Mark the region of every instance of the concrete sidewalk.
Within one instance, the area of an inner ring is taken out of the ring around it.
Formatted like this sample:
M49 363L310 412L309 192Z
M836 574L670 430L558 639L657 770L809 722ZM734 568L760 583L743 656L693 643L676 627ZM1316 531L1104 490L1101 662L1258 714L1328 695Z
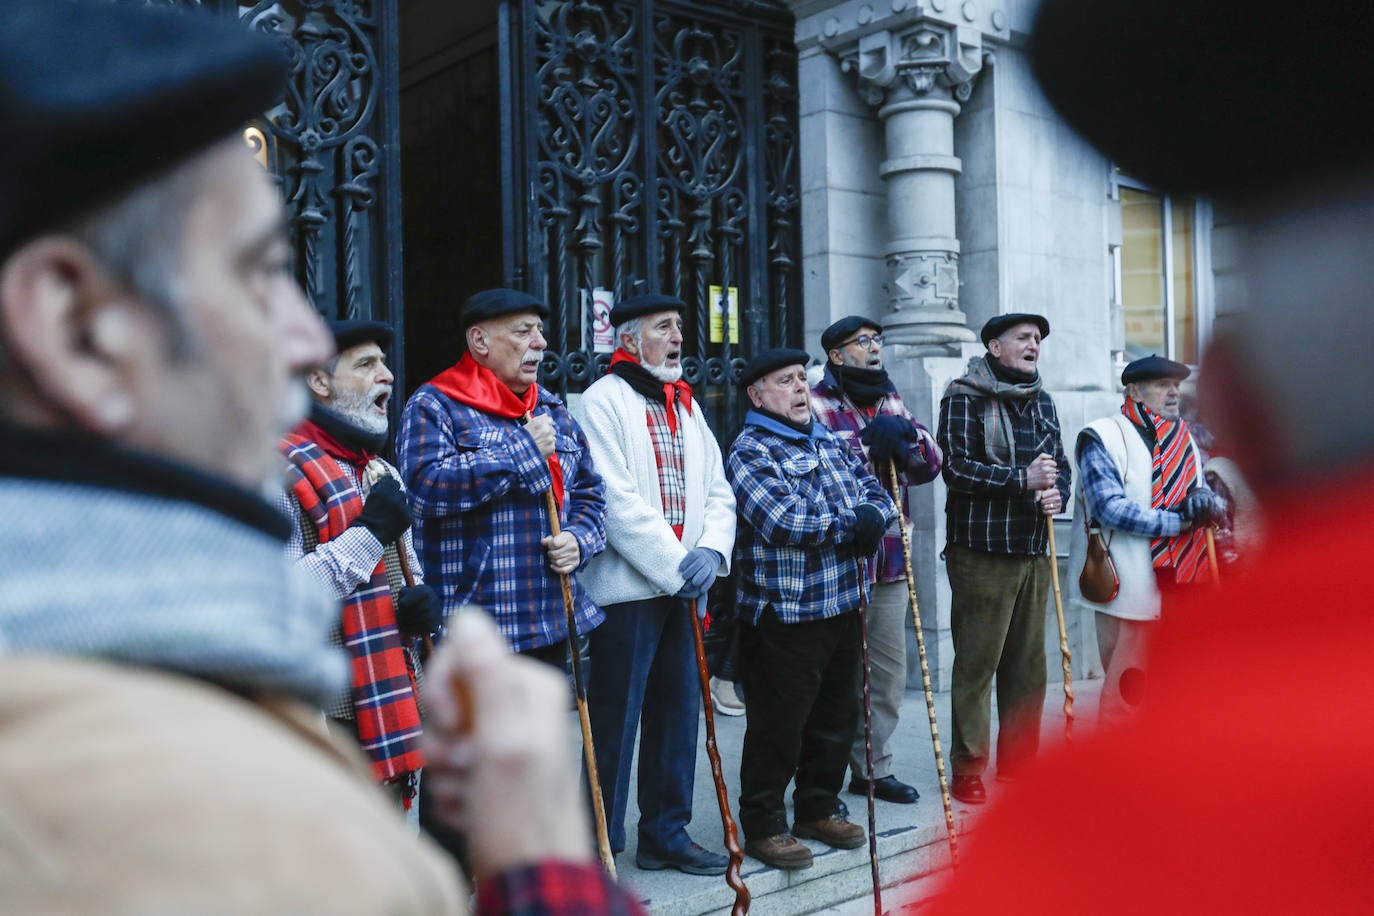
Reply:
M939 883L941 872L949 867L949 851L925 701L921 691L907 691L900 724L894 739L895 775L917 787L922 797L914 806L876 802L876 819L881 880L885 887L901 884L900 890L891 887L882 897L886 911L930 894ZM815 865L800 872L783 872L745 856L741 874L752 896L751 915L760 916L824 913L833 916L857 916L872 912L870 859L867 845L857 850L833 850L813 841L806 841L815 854ZM690 876L674 870L642 871L634 865L637 815L633 784L626 824L628 847L616 860L620 883L633 889L655 916L728 913L735 897L723 878ZM724 851L723 830L704 744L705 726L702 722L691 833L696 841L709 848ZM732 814L738 804L739 764L746 719L715 716L716 733ZM1100 680L1075 681L1075 736L1089 733L1095 723ZM1064 740L1063 691L1058 683L1049 684L1043 724L1044 748ZM987 809L953 802L956 828L962 834L975 826L978 814ZM946 756L949 731L949 694L935 694L937 721ZM845 792L840 795L850 809L850 819L867 827L866 798ZM996 802L998 784L990 778L987 783L990 805Z

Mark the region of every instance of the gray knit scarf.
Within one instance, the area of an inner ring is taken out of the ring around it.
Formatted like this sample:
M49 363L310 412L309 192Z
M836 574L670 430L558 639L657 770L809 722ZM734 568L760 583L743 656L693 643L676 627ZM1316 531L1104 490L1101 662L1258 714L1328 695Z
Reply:
M971 358L965 375L949 383L943 395L944 399L954 395L966 395L981 399L982 420L985 450L992 464L1011 465L1013 456L1014 432L1012 420L1005 403L1016 401L1026 402L1037 397L1043 385L1038 373L1031 382L1015 383L1002 380L994 374L987 355Z
M258 529L191 502L74 483L0 478L0 643L0 653L42 653L93 657L187 674L246 693L284 694L322 706L348 685L345 655L327 644L328 629L338 618L338 604L322 585L287 560L282 542Z

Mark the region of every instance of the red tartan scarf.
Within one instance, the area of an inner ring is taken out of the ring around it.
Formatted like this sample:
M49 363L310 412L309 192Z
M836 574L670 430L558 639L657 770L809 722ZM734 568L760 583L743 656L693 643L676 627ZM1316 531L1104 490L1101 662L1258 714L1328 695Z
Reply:
M1182 418L1169 420L1155 414L1133 399L1127 398L1121 411L1135 426L1155 432L1152 459L1151 508L1162 510L1178 505L1192 487L1201 482L1188 426ZM1151 550L1154 568L1174 568L1176 581L1179 585L1206 579L1205 553L1206 549L1205 530L1200 527L1174 537L1162 537L1151 539Z
M383 561L378 563L369 580L343 600L341 619L343 644L350 656L352 694L358 740L370 760L377 779L386 782L402 779L425 764L419 747L421 727L413 674L407 664ZM364 507L360 492L337 461L306 436L304 425L284 438L283 449L289 464L288 485L307 517L315 524L321 545L344 532Z
M690 417L692 413L692 394L690 386L684 380L668 383L656 378L644 368L638 358L621 347L615 350L610 361L610 371L622 378L642 395L662 403L666 409L668 430L671 435L676 435L678 422L674 402L680 402Z
M539 399L539 385L531 384L522 397L516 395L488 369L478 364L465 352L457 363L434 377L428 383L449 398L488 414L511 419L519 419L532 416ZM564 497L564 480L560 461L556 452L547 457L552 483L552 488L558 507L562 508Z

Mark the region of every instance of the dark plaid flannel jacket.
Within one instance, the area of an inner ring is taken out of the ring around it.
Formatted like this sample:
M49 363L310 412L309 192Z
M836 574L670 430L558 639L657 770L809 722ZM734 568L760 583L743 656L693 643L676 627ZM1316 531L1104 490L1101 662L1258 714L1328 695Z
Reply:
M1026 469L1044 444L1058 466L1057 485L1065 506L1069 506L1071 466L1064 453L1059 421L1051 395L1042 390L1033 398L1023 401L1005 400L1013 426L1013 455L1010 465L992 464L984 444L982 399L961 393L947 396L941 402L937 441L944 453L943 478L948 487L946 502L947 542L985 553L1037 556L1047 553L1047 521L1030 490L1026 489Z
M739 615L755 624L769 606L783 624L822 619L857 610L868 586L868 571L849 548L858 504L869 503L879 509L887 526L896 519L896 504L859 458L818 423L810 437L751 410L726 462L726 473L737 500L739 523L735 552L739 574Z

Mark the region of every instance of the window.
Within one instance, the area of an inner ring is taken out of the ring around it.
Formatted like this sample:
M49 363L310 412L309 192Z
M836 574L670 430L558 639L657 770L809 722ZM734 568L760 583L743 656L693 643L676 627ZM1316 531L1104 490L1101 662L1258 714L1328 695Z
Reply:
M1186 197L1161 195L1117 176L1115 187L1121 208L1122 238L1116 253L1116 299L1121 312L1123 339L1119 342L1124 362L1155 353L1196 366L1211 320L1210 283L1210 210L1206 202Z

